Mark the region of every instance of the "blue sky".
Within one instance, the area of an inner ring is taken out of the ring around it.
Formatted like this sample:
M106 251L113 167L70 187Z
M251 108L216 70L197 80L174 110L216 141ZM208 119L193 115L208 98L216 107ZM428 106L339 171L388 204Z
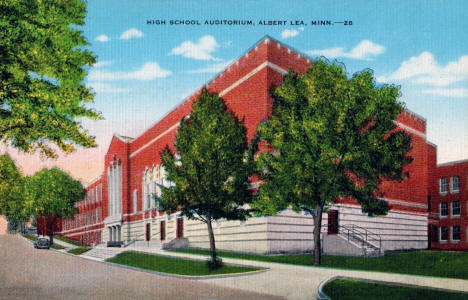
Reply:
M438 162L443 162L468 158L468 47L468 35L468 1L224 1L101 1L88 1L88 13L83 31L90 44L89 48L98 58L98 63L90 69L87 84L95 90L95 103L91 105L103 114L105 121L82 121L89 132L97 137L99 149L79 149L77 153L67 156L62 155L57 161L40 161L39 165L58 164L85 182L100 174L104 155L113 132L135 137L173 108L184 98L196 90L266 34L312 57L324 56L344 63L349 74L368 68L372 69L378 82L401 85L402 99L409 109L427 118L427 139L438 145ZM204 25L204 20L251 20L254 25ZM349 27L337 22L331 26L311 26L312 20L329 20L333 22L353 21ZM197 20L203 25L169 25L170 20ZM258 25L263 20L287 21L285 25ZM166 25L148 25L146 20L166 20ZM79 157L85 157L86 164L77 163ZM290 25L296 21L303 21L304 25ZM21 155L21 161L34 159Z

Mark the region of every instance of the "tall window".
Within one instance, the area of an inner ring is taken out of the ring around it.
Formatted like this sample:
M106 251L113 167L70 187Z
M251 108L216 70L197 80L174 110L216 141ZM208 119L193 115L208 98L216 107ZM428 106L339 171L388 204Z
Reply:
M448 237L448 227L444 226L443 226L441 227L440 228L440 241L447 241Z
M452 229L452 239L450 240L455 241L460 241L460 226L453 226Z
M448 203L446 202L442 202L438 205L440 205L439 214L441 217L445 217L448 216Z
M444 194L448 192L448 178L441 178L439 181L439 190L440 194Z
M121 161L114 155L114 159L108 169L108 190L109 212L109 216L115 215L121 213L122 189L121 184L122 184L122 180Z
M135 214L138 210L138 191L136 188L133 193L133 211Z
M458 176L455 176L450 178L450 187L451 193L458 193L459 191L460 186L460 181Z
M452 203L452 216L460 216L461 212L460 202L459 201L455 201L453 202Z

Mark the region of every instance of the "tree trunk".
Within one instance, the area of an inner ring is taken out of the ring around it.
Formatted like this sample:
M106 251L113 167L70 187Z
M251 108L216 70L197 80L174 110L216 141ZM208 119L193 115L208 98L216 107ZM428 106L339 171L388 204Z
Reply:
M314 265L319 266L321 263L321 242L320 235L322 223L322 208L318 203L316 206L316 213L313 218L314 222Z
M215 240L212 226L211 219L208 219L206 223L207 223L208 230L209 236L210 248L210 252L211 262L214 264L216 264L216 255Z

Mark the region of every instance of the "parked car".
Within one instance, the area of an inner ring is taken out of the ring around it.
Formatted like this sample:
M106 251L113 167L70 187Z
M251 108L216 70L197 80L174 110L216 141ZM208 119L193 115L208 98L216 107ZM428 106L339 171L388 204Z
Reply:
M38 238L34 243L34 247L37 249L49 249L50 247L50 243L49 239L45 238Z

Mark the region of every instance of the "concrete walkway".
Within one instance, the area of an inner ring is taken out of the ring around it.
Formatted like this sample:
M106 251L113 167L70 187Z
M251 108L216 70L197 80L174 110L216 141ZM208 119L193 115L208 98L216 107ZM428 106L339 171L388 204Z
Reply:
M267 271L243 276L216 278L208 278L199 280L213 283L221 286L246 290L266 293L284 297L291 300L314 299L318 298L318 289L321 283L334 277L339 276L360 279L379 281L398 284L448 290L468 292L468 280L442 278L434 277L396 274L392 273L372 272L337 269L293 265L227 258L223 258L223 262L231 264L236 264L245 265L263 268L267 268ZM207 256L203 256L152 249L145 249L140 252L144 252L176 257L206 260Z

